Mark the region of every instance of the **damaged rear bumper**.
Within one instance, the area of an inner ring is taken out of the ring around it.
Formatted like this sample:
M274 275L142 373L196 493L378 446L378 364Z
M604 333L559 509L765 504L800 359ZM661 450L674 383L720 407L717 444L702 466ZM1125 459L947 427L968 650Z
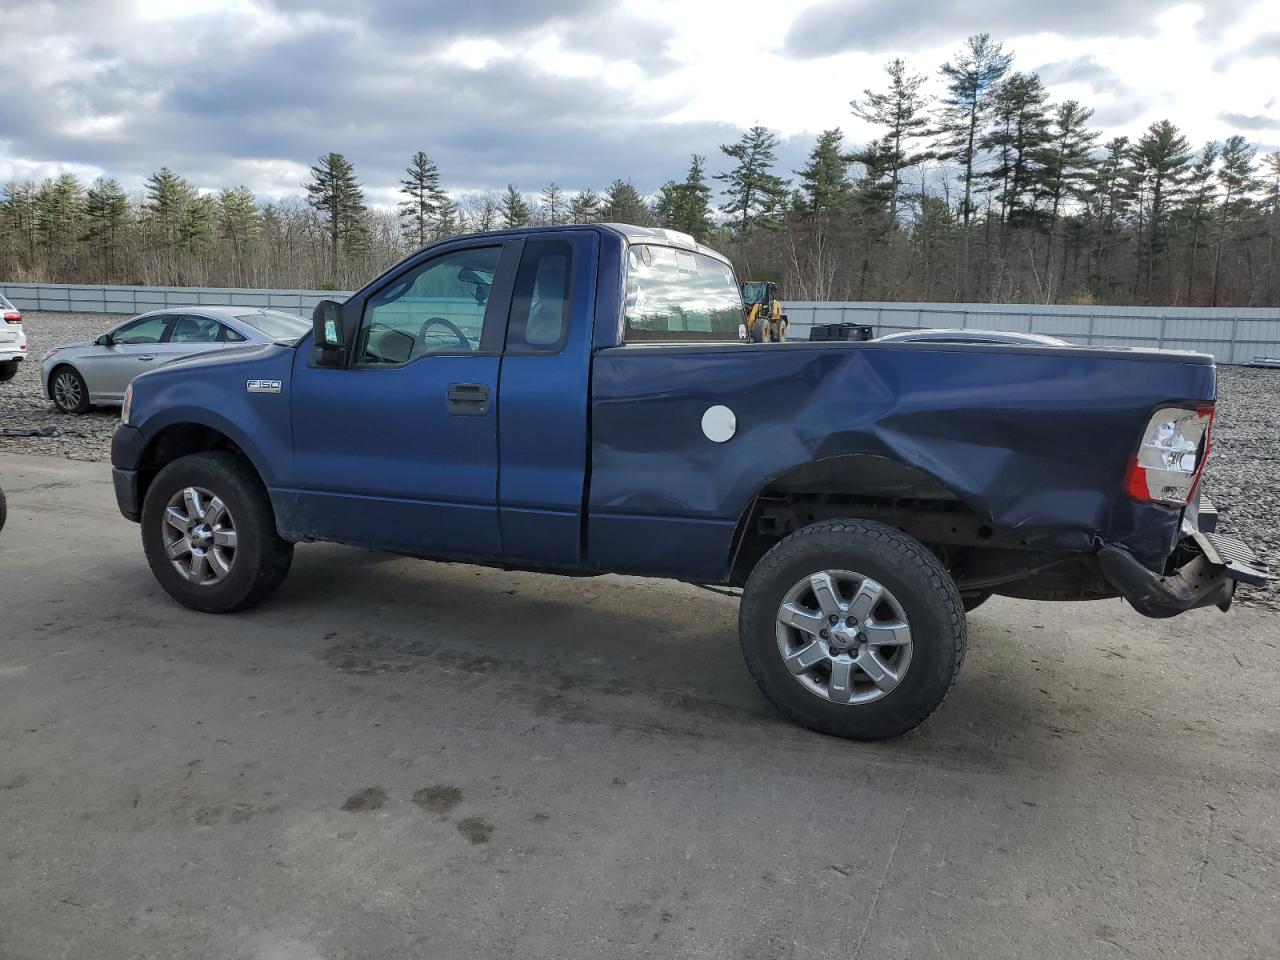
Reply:
M1232 537L1214 533L1196 532L1183 539L1179 547L1180 554L1190 557L1172 572L1164 575L1153 572L1140 562L1123 546L1108 543L1100 549L1097 556L1103 575L1137 611L1148 617L1161 618L1173 616L1191 609L1213 605L1226 612L1231 603L1237 581L1263 587L1273 578L1247 545Z

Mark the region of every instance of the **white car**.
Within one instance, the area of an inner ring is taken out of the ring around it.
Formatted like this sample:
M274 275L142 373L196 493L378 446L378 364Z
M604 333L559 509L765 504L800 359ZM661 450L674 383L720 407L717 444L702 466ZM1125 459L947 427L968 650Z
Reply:
M0 382L11 380L17 373L19 363L26 358L28 346L26 335L23 329L21 312L9 301L0 294Z

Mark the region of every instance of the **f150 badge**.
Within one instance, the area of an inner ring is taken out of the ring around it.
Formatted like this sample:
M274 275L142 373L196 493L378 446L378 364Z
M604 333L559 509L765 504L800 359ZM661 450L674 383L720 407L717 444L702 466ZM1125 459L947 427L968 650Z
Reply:
M267 393L280 394L282 387L282 381L273 379L248 379L246 385L246 390L250 393Z

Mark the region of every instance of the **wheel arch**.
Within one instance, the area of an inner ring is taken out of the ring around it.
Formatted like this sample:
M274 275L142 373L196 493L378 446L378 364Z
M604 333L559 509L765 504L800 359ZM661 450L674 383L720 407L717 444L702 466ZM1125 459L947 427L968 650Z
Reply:
M52 402L53 398L53 381L57 373L64 368L68 368L75 372L84 382L88 391L88 380L83 369L76 365L75 361L68 359L63 359L55 363L50 369L44 383L47 398Z
M252 446L236 435L237 431L228 431L221 427L194 420L179 420L160 427L147 441L137 461L138 481L138 502L142 502L151 483L160 470L180 457L195 453L215 451L225 451L235 454L247 462L265 488L267 480Z
M753 567L774 543L801 527L839 517L876 520L897 526L921 539L919 526L938 527L937 535L962 542L981 542L991 537L990 517L976 509L933 473L884 455L860 452L840 454L796 465L778 474L761 486L739 515L732 542L730 562L730 582L741 585Z

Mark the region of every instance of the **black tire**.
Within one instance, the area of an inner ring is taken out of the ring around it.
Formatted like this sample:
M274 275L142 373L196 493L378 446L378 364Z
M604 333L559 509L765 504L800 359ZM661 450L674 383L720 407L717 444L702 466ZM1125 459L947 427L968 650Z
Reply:
M0 362L0 382L6 382L12 380L16 375L18 371L20 361L15 360L13 361Z
M206 452L184 456L164 467L150 484L142 507L141 530L145 554L154 576L169 595L187 607L204 612L225 613L244 609L266 598L283 583L292 562L293 545L278 535L268 493L253 468L241 456L228 452ZM188 486L204 488L222 500L233 517L237 540L234 557L224 578L215 584L196 584L183 577L166 555L164 541L165 512L172 497Z
M967 631L961 598L949 574L930 550L897 529L872 521L836 520L807 526L777 543L756 566L747 580L740 609L740 639L749 671L767 698L789 719L812 730L849 739L872 741L898 736L918 726L938 708L954 684L966 651ZM777 641L776 618L785 594L804 577L827 569L856 571L877 581L896 597L911 627L911 663L896 687L873 702L857 704L834 703L803 686L785 665Z
M2 489L0 491L0 530L2 530L7 519L7 501Z
M55 368L50 375L49 388L50 395L56 408L60 411L67 414L83 414L90 408L89 395L86 382L81 374L74 368L68 365L63 365ZM63 375L73 379L78 387L78 402L73 404L67 404L60 400L55 388L58 381Z
M976 609L991 598L992 594L988 592L982 593L962 594L962 601L965 612L968 613Z

